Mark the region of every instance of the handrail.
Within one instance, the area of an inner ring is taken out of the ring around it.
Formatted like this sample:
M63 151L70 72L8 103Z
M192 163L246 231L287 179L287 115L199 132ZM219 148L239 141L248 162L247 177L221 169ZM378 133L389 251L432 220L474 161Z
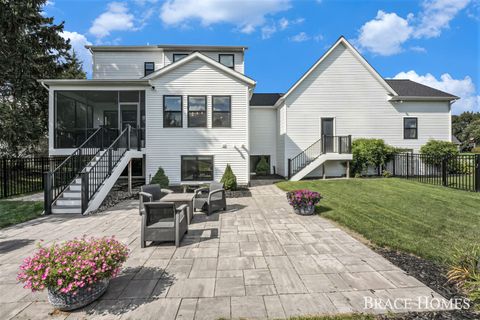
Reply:
M94 164L89 168L84 170L80 173L81 179L81 211L83 214L87 210L89 202L100 188L107 178L112 174L113 170L118 164L129 149L130 151L131 137L131 126L129 124L112 143L98 158Z
M301 152L292 158L288 159L288 179L301 170L316 159L321 155L325 153L351 153L351 136L338 136L322 135L322 137L313 143Z

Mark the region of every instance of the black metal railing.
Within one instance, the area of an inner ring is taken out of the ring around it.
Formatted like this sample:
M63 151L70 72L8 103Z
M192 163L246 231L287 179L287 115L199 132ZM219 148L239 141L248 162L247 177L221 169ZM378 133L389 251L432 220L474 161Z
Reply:
M45 214L50 214L52 205L53 203L79 174L83 169L100 150L105 137L103 133L105 132L104 128L100 127L92 134L71 154L59 165L54 170L45 172L44 175L44 204Z
M325 153L351 153L351 136L336 136L322 135L322 138L316 141L304 150L291 159L288 159L288 179L289 179L316 159L321 155Z
M93 166L85 168L80 174L81 180L81 212L84 213L88 207L89 202L97 192L106 179L110 176L127 151L130 150L131 145L132 131L131 127L128 125L116 139L112 143L109 147L99 153L98 158L93 164ZM137 138L138 134L134 137Z
M44 172L56 167L67 158L63 156L48 157L46 156L31 156L33 157L11 158L0 158L0 199L18 195L42 191L43 189Z
M395 155L390 163L388 163L386 169L391 171L392 175L398 177L425 183L469 191L480 192L480 154L463 154L446 157L445 158L420 154L405 153Z

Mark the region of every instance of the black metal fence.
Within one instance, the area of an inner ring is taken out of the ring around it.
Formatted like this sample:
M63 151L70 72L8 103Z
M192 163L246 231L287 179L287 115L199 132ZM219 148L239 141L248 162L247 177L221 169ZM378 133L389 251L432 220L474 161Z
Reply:
M393 160L387 164L386 169L390 171L394 176L425 183L476 192L480 192L480 154L474 154L458 155L444 158L429 156L422 154L416 154L407 153L395 155Z
M39 192L43 190L43 173L56 167L66 158L63 156L53 157L39 156L38 157L18 158L0 158L0 199L28 193Z

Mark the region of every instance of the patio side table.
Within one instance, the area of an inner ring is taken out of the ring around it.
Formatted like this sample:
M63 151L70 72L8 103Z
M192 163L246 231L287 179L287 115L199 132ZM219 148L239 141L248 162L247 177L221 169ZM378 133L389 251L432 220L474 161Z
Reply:
M194 193L171 193L164 196L164 197L159 200L162 202L174 202L177 207L183 204L187 204L187 220L189 225L193 219L193 203Z

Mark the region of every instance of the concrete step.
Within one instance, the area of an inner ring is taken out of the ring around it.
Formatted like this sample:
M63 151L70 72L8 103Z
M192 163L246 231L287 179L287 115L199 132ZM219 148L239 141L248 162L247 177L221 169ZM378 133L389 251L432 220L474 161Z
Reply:
M81 214L81 207L67 206L63 206L56 205L52 206L52 213L57 214L64 214L75 213Z
M56 205L61 206L66 206L70 207L72 206L76 207L81 206L81 199L64 198L60 198L56 201Z
M66 198L79 199L81 198L81 192L79 191L71 191L67 190L63 192L62 197Z

